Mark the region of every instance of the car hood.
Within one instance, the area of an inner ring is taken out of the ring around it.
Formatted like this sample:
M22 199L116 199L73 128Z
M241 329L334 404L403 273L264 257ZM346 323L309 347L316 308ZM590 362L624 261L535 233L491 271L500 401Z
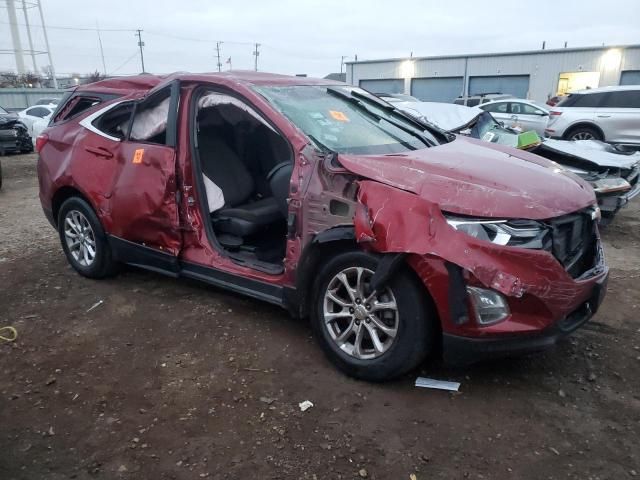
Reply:
M521 218L538 220L552 218L573 212L594 204L596 200L592 188L578 177L550 161L527 152L500 146L465 137L458 136L454 141L434 147L392 155L358 155L340 154L337 159L348 170L358 175L417 194L426 200L439 205L442 210L457 214L496 218Z
M426 121L444 130L456 132L466 127L485 111L477 107L470 107L453 104L430 102L394 102L393 105L403 111L421 120Z
M561 140L546 139L542 145L538 148L549 151L553 153L570 157L579 163L575 165L590 169L596 167L629 169L633 167L636 163L640 162L640 152L631 153L619 151L607 143L596 140L565 141ZM560 156L557 163L563 163Z

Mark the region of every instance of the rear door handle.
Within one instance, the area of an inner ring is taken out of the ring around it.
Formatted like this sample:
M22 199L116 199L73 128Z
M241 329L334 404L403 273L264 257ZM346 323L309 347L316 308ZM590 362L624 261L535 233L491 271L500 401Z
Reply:
M609 118L612 116L610 115L597 115L598 118Z
M100 147L86 146L85 149L86 151L98 156L106 158L111 158L113 157L113 153L112 153L108 150L106 148Z

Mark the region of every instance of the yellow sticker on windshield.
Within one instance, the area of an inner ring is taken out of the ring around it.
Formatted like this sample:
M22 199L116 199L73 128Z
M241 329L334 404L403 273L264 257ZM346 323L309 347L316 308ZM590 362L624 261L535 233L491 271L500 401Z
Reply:
M142 162L144 151L144 149L136 149L133 157L132 163L137 164L143 163Z
M338 121L343 122L349 122L348 118L343 112L339 111L330 110L329 112L332 118Z

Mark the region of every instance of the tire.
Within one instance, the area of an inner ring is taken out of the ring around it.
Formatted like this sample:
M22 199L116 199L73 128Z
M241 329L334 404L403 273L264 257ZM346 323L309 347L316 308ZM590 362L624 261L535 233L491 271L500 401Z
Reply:
M586 126L579 126L570 130L566 136L566 140L590 140L590 139L603 141L603 137L601 133L596 129L592 127Z
M432 350L436 333L435 316L422 286L408 269L399 269L389 281L382 292L368 302L362 300L370 295L368 283L378 264L378 257L362 251L352 251L337 255L320 269L314 286L313 311L311 317L314 332L327 356L337 367L349 376L368 381L383 381L395 378L417 367ZM357 287L357 279L360 274L362 296L355 287L355 300L351 299L343 281L338 277L342 273L350 286ZM383 308L376 311L375 304L393 305L395 299L396 310ZM375 331L378 342L374 342L371 329ZM337 313L332 321L326 321L332 313ZM360 347L356 348L358 337Z
M117 265L113 260L112 253L102 226L99 220L90 205L84 200L78 197L71 197L62 204L59 211L57 224L61 244L68 261L77 272L86 277L96 279L105 278L116 273ZM79 239L80 246L75 246L75 238Z

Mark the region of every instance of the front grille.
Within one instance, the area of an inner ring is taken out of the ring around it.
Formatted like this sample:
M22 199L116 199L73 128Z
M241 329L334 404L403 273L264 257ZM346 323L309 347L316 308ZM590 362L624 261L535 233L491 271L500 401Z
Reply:
M550 220L552 235L552 253L572 277L576 278L595 266L597 254L597 241L595 221L592 217L592 209L588 209Z

